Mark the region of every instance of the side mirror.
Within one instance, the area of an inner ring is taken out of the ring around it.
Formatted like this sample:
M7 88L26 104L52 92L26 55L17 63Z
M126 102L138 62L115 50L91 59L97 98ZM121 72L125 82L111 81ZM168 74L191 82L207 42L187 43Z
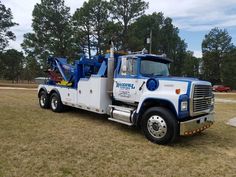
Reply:
M168 68L169 70L170 68L170 64L167 64Z

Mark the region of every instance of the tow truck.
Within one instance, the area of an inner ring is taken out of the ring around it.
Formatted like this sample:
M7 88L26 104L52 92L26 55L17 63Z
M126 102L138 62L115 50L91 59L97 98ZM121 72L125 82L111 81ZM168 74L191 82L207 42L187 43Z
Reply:
M148 54L143 51L134 53L124 54L114 51L114 47L112 44L109 52L103 56L99 55L91 58L84 56L74 62L74 65L68 64L66 58L49 57L47 73L49 74L49 79L45 83L38 86L38 97L40 107L45 109L50 108L55 112L62 112L68 106L69 106L101 114L108 115L108 120L129 126L133 126L140 127L147 139L158 144L167 144L173 142L179 136L189 136L203 131L211 126L214 121L214 96L212 92L212 86L210 82L200 80L196 78L178 77L169 76L169 66L172 60L168 59L165 55Z

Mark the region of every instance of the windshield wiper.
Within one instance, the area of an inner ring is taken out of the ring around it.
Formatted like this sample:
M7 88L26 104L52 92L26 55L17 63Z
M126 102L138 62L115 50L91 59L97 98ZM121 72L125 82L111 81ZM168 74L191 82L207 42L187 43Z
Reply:
M162 74L155 74L157 75L153 75L156 76L165 76Z
M157 74L151 73L153 74L142 74L145 76L150 77L163 76L165 75L161 74Z

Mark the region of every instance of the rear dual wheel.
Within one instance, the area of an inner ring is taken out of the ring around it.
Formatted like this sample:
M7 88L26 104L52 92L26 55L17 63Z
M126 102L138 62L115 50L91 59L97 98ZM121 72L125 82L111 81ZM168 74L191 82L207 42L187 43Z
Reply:
M41 92L40 90L39 97L39 103L40 107L46 109L50 107L50 98L48 94L47 95L46 91L42 90Z
M64 110L64 106L62 102L61 103L61 99L60 97L57 93L53 93L50 98L50 102L51 110L54 112L62 112Z
M51 94L51 97L49 94L48 95L46 91L42 90L41 92L40 90L39 97L39 103L40 107L45 109L50 108L54 112L62 112L64 110L64 106L62 102L61 101L60 95L56 93Z

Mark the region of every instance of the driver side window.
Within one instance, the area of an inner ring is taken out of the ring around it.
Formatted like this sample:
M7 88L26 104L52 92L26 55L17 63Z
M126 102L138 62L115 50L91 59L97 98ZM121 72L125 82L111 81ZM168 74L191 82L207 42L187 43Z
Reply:
M120 75L126 76L124 75L130 75L134 76L137 75L137 59L135 58L129 57L127 58L123 57L121 58L121 62Z

